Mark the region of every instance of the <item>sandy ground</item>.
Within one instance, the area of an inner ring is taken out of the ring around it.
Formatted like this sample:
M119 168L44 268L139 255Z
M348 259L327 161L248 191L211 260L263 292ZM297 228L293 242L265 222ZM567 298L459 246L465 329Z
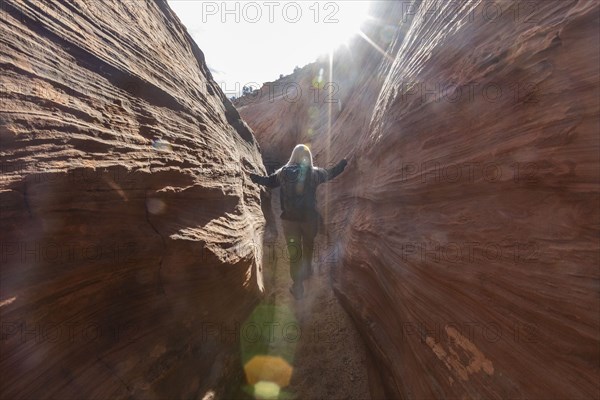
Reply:
M264 272L266 297L262 304L263 310L268 309L269 321L273 323L273 340L269 342L267 353L274 356L280 356L290 362L293 368L290 385L284 388L279 398L308 400L313 399L371 399L368 388L367 366L365 348L350 318L338 302L330 286L329 271L336 259L331 246L327 245L326 235L318 234L316 241L316 254L313 260L314 275L305 282L305 294L302 300L296 301L289 292L291 281L283 232L279 218L279 190L273 190L272 205L277 226L277 233L266 234L264 261Z

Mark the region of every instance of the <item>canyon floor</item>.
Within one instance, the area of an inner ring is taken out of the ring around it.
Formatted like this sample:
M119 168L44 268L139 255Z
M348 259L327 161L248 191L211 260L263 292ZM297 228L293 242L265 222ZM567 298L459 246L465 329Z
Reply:
M330 270L337 260L337 255L332 246L328 245L328 238L322 231L318 234L315 243L315 256L313 260L314 273L305 283L305 294L303 299L296 301L289 292L291 281L283 231L280 220L279 189L272 192L272 208L276 217L265 237L264 263L265 289L266 295L260 307L269 308L271 313L270 321L276 326L273 341L269 343L268 354L291 360L293 369L290 385L284 388L280 398L299 399L350 399L365 400L371 398L368 387L367 358L365 347L349 316L340 305L330 285ZM277 335L279 327L287 327L285 334Z

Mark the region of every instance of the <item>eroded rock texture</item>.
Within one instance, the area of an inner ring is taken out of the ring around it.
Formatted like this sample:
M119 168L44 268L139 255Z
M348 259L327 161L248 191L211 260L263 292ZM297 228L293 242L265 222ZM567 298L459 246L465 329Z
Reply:
M240 103L240 113L254 130L268 157L283 163L295 142L309 142L322 166L348 155L351 163L344 174L320 190L321 211L325 214L330 235L339 241L340 266L333 271L335 290L356 323L375 358L387 396L396 398L581 399L598 397L599 321L599 234L598 15L598 2L580 1L493 2L386 2L373 12L378 18L364 29L373 42L389 55L385 56L364 40L349 54L342 50L334 55L333 80L339 87L339 104L316 103L305 88L302 99L268 98L266 93L252 102ZM288 78L303 88L323 69L328 82L329 66L325 59Z
M242 167L263 170L259 150L251 131L211 77L202 54L165 1L2 1L0 52L2 95L1 146L1 251L0 312L2 328L0 398L201 398L211 391L218 396L238 372L236 333L220 335L221 322L243 321L262 288L260 247L252 245L262 235L264 222L257 188L242 175Z

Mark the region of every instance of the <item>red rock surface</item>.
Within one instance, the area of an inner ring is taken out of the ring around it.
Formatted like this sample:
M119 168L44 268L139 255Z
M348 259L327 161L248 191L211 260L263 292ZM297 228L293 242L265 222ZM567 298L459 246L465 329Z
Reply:
M267 86L257 98L238 101L241 116L252 126L268 160L284 162L296 141L310 144L321 166L349 155L350 163L344 174L320 190L320 203L331 236L339 238L340 264L333 272L334 287L375 358L388 398L582 399L599 398L599 257L600 211L599 204L598 41L599 11L597 1L491 2L422 2L420 6L389 2L374 12L378 18L364 29L370 38L390 55L386 57L363 41L350 54L344 50L335 53L331 80L327 59L306 67L279 82L292 82L288 98L269 98ZM331 104L331 130L328 123L329 104L314 99L308 88L322 67L327 81L337 82L339 104ZM305 95L296 99L291 87L299 84ZM401 27L390 38L389 31Z
M220 396L241 371L236 340L229 341L222 335L206 335L206 327L219 327L222 321L243 321L262 289L261 248L252 245L265 229L258 189L243 176L241 167L262 170L261 157L252 133L213 80L200 51L164 0L153 2L27 1L3 0L0 26L1 120L0 128L2 177L0 184L1 225L0 312L2 335L0 343L0 397L10 399L154 398L201 398L211 391Z

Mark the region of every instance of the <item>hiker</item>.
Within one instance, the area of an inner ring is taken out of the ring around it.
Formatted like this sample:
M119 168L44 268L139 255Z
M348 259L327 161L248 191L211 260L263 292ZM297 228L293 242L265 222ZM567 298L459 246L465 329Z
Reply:
M290 158L286 165L266 177L250 173L250 177L253 182L271 188L281 187L280 200L282 211L281 218L290 260L290 273L293 283L289 290L297 301L304 296L303 280L312 274L312 263L314 240L317 233L320 216L316 208L316 190L318 185L334 178L342 172L347 164L346 159L342 159L336 166L330 169L325 169L313 166L312 155L309 148L304 145L297 145L293 150Z

